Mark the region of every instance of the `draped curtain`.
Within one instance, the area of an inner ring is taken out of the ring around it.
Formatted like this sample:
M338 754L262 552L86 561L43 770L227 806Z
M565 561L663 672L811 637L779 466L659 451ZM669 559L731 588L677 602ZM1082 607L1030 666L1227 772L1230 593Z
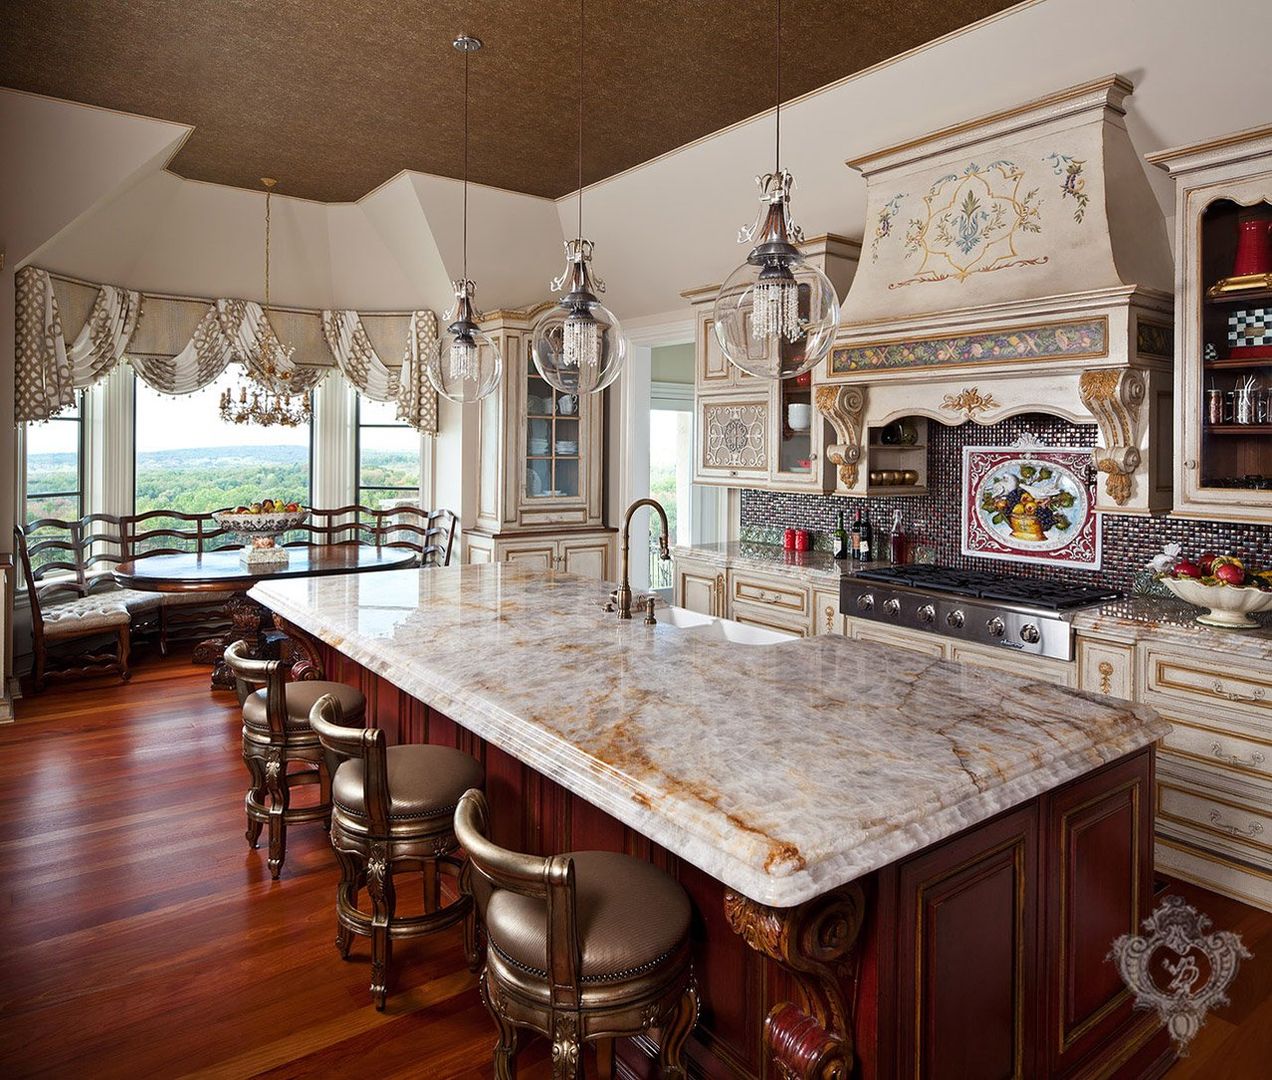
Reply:
M66 344L52 281L47 271L28 265L17 273L17 306L15 419L19 422L46 420L73 403L75 390L93 385L110 374L122 359L128 359L139 377L163 394L189 394L217 380L231 361L243 363L253 377L279 392L301 394L311 391L325 375L327 369L296 364L283 354L273 327L259 303L234 299L213 300L185 345L176 355L130 352L128 347L142 316L143 294L109 285L101 285L88 318L70 348ZM436 347L437 321L431 310L411 312L400 371L388 366L376 352L356 311L322 311L322 333L338 367L360 392L377 401L397 401L397 416L426 434L437 432L437 397L426 377L426 362ZM285 379L272 378L256 360L267 345L275 348L279 367L288 373Z
M358 312L350 310L324 310L321 315L324 336L341 372L366 397L377 402L397 402L396 416L422 432L431 434L437 432L437 396L426 376L427 361L436 347L437 333L436 316L430 311L416 311L411 314L406 345L400 371L396 371L385 364L370 341Z

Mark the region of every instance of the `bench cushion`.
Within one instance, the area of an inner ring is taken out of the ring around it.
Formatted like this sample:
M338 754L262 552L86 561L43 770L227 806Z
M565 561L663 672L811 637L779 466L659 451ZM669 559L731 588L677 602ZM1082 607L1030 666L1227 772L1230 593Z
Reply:
M101 594L71 600L41 608L45 638L52 639L80 636L99 630L111 629L128 623L130 616L126 606L110 594Z

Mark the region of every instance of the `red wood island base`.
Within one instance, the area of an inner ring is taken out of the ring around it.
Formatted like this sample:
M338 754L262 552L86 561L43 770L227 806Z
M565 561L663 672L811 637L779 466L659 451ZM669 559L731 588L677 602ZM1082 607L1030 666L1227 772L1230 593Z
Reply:
M770 908L748 900L326 645L312 644L328 677L360 686L369 699L368 721L384 728L391 740L454 745L484 761L495 842L541 855L580 849L609 849L645 858L676 876L695 902L696 965L703 1010L687 1054L699 1074L709 1077L822 1078L1155 1077L1174 1060L1170 1044L1154 1013L1136 1010L1108 954L1117 935L1136 932L1153 905L1151 792L1155 757L1151 745L794 909ZM623 1076L654 1076L657 1031L619 1046L616 1065Z

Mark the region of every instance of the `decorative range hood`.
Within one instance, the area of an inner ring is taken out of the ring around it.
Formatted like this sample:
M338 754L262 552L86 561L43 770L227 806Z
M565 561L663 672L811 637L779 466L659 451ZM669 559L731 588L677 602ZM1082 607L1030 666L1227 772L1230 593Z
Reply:
M1145 513L1169 508L1171 497L1172 262L1164 219L1122 120L1131 83L1112 75L994 115L962 123L848 163L867 178L868 210L860 265L842 309L840 332L819 376L818 405L836 430L837 442L826 455L837 468L840 493L865 494L863 455L868 429L911 414L950 424L989 424L1023 412L1044 412L1099 427L1097 509L1125 513Z

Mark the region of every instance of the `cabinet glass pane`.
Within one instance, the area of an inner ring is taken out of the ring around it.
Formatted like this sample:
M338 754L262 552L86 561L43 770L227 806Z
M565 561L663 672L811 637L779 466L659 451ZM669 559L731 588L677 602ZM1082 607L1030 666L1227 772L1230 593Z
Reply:
M528 459L527 464L525 481L526 485L525 495L529 498L546 497L552 488L552 462L550 458Z
M1272 274L1272 205L1261 203L1246 208L1228 200L1218 200L1206 209L1201 218L1202 322L1201 405L1202 410L1200 467L1203 486L1272 490L1272 292L1267 275Z
M557 458L555 464L555 494L559 496L567 496L571 497L579 495L579 462L577 458Z
M812 403L811 373L797 378L780 382L779 439L777 448L777 467L779 472L790 474L810 474L815 463L811 460L813 424L821 421Z

